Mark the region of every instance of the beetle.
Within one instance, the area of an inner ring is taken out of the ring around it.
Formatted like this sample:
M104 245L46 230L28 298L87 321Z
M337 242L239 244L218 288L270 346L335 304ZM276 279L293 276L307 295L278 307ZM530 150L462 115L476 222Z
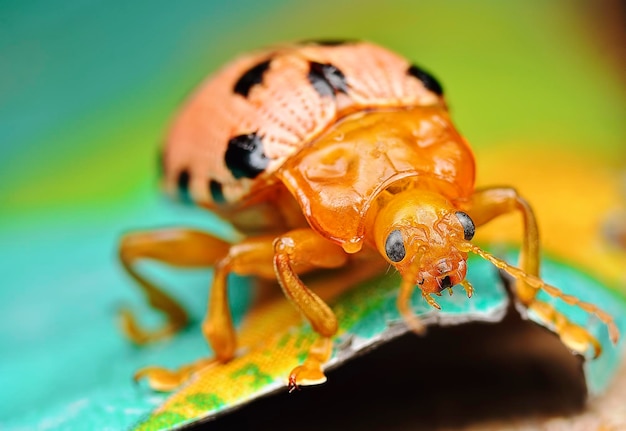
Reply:
M300 275L321 268L342 268L357 255L395 267L402 277L396 306L412 331L424 334L424 326L411 310L410 299L416 287L431 306L440 308L433 296L460 283L470 298L474 290L466 278L468 252L477 254L512 276L517 300L554 328L566 345L576 351L600 353L600 344L591 334L536 297L539 290L592 313L607 325L613 342L619 333L610 315L540 280L539 238L536 220L530 205L511 187L474 188L475 162L471 147L455 128L448 113L441 83L428 72L399 55L372 43L356 41L310 42L270 49L240 57L207 79L190 98L173 121L162 155L163 184L166 192L220 214L246 235L234 245L201 231L179 228L129 233L121 239L119 254L124 269L134 278L153 307L166 315L166 324L155 330L143 329L130 309L121 310L121 323L126 336L140 344L168 337L187 324L187 312L173 299L137 271L136 262L148 258L179 267L215 267L207 314L201 328L214 353L216 363L230 361L236 354L236 337L227 300L227 274L232 273L277 279L283 291L319 336L303 363L290 372L289 387L324 382L323 364L329 359L338 322L331 308L301 281ZM513 212L522 214L523 234L519 266L512 265L471 243L475 230L498 216ZM153 388L167 390L178 386L208 361L203 360L175 372L152 366L139 371L136 378L146 377Z

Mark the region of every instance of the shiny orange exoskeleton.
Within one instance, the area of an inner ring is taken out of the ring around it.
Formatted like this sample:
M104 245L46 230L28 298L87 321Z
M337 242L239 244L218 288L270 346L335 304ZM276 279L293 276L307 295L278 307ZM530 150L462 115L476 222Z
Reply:
M132 233L123 238L119 253L125 269L140 284L151 305L165 314L168 322L156 331L141 329L130 311L122 312L125 333L138 344L169 336L186 324L188 316L180 305L137 272L135 262L146 257L179 267L214 267L214 275L203 332L215 353L214 361L226 362L236 355L236 339L226 295L228 273L233 273L277 279L285 294L320 336L302 365L291 371L290 385L324 382L323 365L331 355L332 339L337 330L337 320L331 308L301 281L300 275L318 268L340 268L359 256L374 267L381 263L395 267L403 275L398 297L398 308L412 330L423 333L423 326L411 311L409 301L416 286L430 305L440 308L431 296L460 283L470 297L474 289L465 278L468 252L476 253L516 278L515 291L519 301L553 326L568 346L581 352L591 348L599 355L600 345L585 329L570 322L550 305L534 299L539 289L597 315L607 325L614 340L619 336L611 317L592 305L565 294L539 279L539 243L536 222L528 203L509 187L474 189L475 163L471 148L453 126L445 104L442 87L434 77L397 54L367 42L307 43L246 55L217 72L195 92L174 121L162 156L165 188L168 192L212 210L231 221L247 238L233 245L206 233L188 229L171 229ZM471 244L475 229L500 215L517 211L522 215L524 231L519 267L512 266ZM170 390L207 362L201 361L175 372L152 366L137 373L156 388Z

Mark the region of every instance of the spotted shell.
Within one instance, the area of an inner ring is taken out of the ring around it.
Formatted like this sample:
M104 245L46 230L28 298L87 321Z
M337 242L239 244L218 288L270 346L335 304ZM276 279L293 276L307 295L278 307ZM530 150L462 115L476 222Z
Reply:
M442 88L433 77L401 56L374 44L365 42L323 43L312 42L293 46L277 48L243 56L229 64L207 79L191 97L175 119L169 134L163 156L164 185L167 191L210 208L239 202L276 180L272 174L289 158L316 138L339 119L353 112L393 107L443 105Z

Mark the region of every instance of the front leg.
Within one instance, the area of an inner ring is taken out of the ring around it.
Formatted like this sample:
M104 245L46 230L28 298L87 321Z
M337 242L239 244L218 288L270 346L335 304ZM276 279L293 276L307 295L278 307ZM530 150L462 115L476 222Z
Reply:
M568 303L573 303L581 306L581 302L573 299L557 289L538 281L540 261L539 250L539 236L536 220L529 204L519 195L515 189L503 187L478 190L473 196L467 211L477 227L482 225L501 215L517 211L522 215L523 225L523 238L519 262L519 269L512 267L504 262L489 255L482 251L475 251L480 255L511 274L515 275L515 289L516 295L522 304L536 313L542 321L552 325L565 344L573 350L582 354L590 348L594 351L594 356L598 356L601 351L600 343L584 328L571 322L551 305L536 299L537 292L542 289ZM589 304L582 304L584 309L600 316L601 311ZM611 326L607 317L602 313L603 321Z
M508 187L478 189L472 197L470 206L467 212L477 227L485 224L499 216L513 212L519 212L522 217L523 229L522 246L518 266L527 273L535 276L539 274L540 261L539 252L539 236L537 224L534 214L528 202L519 195L515 189ZM538 291L521 280L516 280L515 285L516 294L521 302L527 306L532 303Z
M274 244L274 266L278 280L285 294L301 312L310 323L314 331L321 336L312 346L304 363L291 371L289 378L290 391L300 385L306 385L323 383L326 379L322 369L323 364L328 361L332 353L332 342L331 338L337 331L338 323L335 315L328 305L318 296L304 285L297 275L299 268L311 265L320 268L337 268L343 266L348 260L347 254L338 246L328 241L309 229L298 229L290 232L278 238Z

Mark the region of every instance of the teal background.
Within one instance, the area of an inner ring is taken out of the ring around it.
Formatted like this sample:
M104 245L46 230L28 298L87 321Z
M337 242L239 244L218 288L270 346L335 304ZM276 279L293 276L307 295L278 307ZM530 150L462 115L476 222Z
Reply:
M372 1L322 0L314 2L248 1L129 2L92 0L22 1L0 0L0 317L0 424L8 428L84 428L85 421L99 419L115 430L160 401L160 396L129 384L133 370L150 362L176 366L208 352L196 325L169 343L138 350L124 340L114 325L115 309L124 302L146 311L140 296L115 262L116 239L126 230L174 224L206 227L228 238L233 232L210 215L168 203L157 191L156 152L170 117L190 90L210 71L240 52L282 41L327 38L364 38L390 47L429 69L443 82L455 120L479 155L495 145L511 144L511 151L523 151L523 145L566 144L572 152L591 149L607 160L608 169L624 163L626 135L623 60L616 52L613 25L621 25L619 13L602 12L611 2L527 1ZM166 281L199 320L203 311L209 272L180 273L152 266L152 273ZM238 319L247 301L246 285L232 291Z

